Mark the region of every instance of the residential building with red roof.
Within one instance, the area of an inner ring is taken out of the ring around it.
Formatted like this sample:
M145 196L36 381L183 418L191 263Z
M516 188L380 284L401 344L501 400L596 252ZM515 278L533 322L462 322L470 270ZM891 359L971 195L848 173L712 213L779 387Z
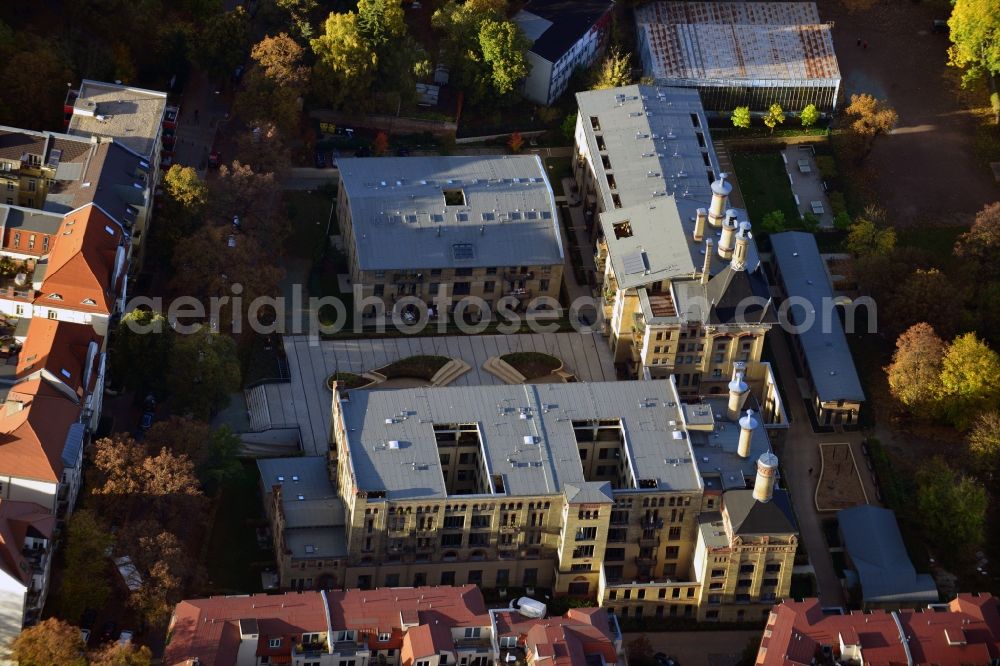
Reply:
M528 617L513 609L491 611L492 629L500 662L514 661L532 666L602 666L606 664L625 664L622 654L622 636L616 617L602 608L571 608L563 617L543 618Z
M775 606L769 616L756 660L758 666L861 664L865 666L993 665L1000 663L1000 601L991 595L965 593L946 604L934 604L924 608L891 611L879 610L871 612L854 611L845 615L841 609L823 609L817 599L798 601L787 600Z
M50 543L55 525L55 518L46 507L30 502L0 500L0 660L8 659L7 648L25 621L38 620L47 593L51 558Z
M383 588L376 590L325 591L186 600L178 604L171 620L164 665L231 666L246 664L297 664L366 666L369 662L399 666L486 666L491 656L490 622L480 590L472 585L461 587Z

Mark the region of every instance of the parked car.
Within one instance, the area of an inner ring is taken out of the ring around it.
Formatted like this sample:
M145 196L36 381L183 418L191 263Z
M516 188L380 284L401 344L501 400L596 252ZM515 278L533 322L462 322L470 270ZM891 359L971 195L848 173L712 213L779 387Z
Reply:
M213 150L209 155L208 160L208 164L209 168L218 168L220 164L220 156L218 151Z
M124 630L120 632L119 640L119 644L126 645L133 641L134 634L131 630Z
M98 613L97 609L91 608L87 608L82 614L79 625L84 629L91 629L96 621Z
M932 31L935 33L948 33L949 29L947 21L942 19L938 19L932 21Z
M234 84L238 84L242 78L245 70L245 65L241 64L234 69L232 76L232 81Z
M116 622L112 620L109 620L102 625L100 635L100 639L102 643L110 642L118 637L117 626Z

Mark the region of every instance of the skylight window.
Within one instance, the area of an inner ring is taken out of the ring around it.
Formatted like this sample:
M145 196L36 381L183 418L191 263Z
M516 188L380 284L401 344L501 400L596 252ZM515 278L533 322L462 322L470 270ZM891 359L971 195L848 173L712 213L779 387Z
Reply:
M451 206L462 206L466 205L466 199L464 190L460 189L443 189L442 192L444 196L446 205Z

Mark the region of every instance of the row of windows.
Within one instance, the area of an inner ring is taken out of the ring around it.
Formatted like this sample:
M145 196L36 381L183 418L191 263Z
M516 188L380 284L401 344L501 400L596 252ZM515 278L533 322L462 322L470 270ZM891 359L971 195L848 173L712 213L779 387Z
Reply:
M457 277L470 277L479 275L494 276L502 270L508 273L526 276L531 272L527 266L514 266L507 268L496 267L476 268L467 267L453 269L451 274ZM393 281L403 280L414 277L422 277L422 273L410 272L406 273L397 273L393 274ZM443 269L429 269L429 273L431 277L443 277ZM384 279L386 275L386 271L382 270L376 270L374 274L375 279ZM551 265L543 265L539 267L541 272L546 275L551 272Z

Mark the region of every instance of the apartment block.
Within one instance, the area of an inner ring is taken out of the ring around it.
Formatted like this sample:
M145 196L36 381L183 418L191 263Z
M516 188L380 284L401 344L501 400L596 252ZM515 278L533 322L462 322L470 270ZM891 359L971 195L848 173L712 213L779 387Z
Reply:
M728 394L684 405L673 380L346 391L335 389L330 452L332 469L344 509L342 584L347 587L474 584L485 588L547 590L554 594L596 598L611 611L632 616L675 615L708 620L758 617L776 599L787 595L797 538L784 491L773 489L777 464L765 430L753 414L741 415L749 393L745 384ZM762 485L754 501L749 500L755 480Z
M604 296L603 324L617 363L626 365L635 376L658 378L674 375L683 396L724 392L736 363L744 363L744 375L758 395L764 395L770 369L760 364L764 337L775 321L774 308L745 213L728 208L729 184L719 169L705 116L696 90L631 85L624 88L579 93L575 148L574 175L597 245L595 259Z
M471 306L471 312L503 308L522 311L531 298L549 297L548 308L557 309L562 280L564 255L554 196L539 156L478 156L464 157L353 158L337 160L341 179L336 208L355 294L355 307L367 318L402 307L416 314L416 300L429 305L433 319L443 306L451 315L458 299L473 297L481 299ZM452 304L437 305L435 298L450 299Z
M608 0L530 0L511 20L520 27L532 45L525 54L531 69L523 84L523 95L533 102L546 106L553 104L567 89L570 79L577 70L591 67L604 52L611 25L612 2Z
M515 661L530 666L557 656L563 666L588 666L621 663L621 636L616 624L601 609L577 609L559 617L541 619L522 615L517 610L487 611L481 592L474 584L456 587L383 588L376 590L327 591L186 600L177 605L171 620L163 663L169 666L239 666L283 663L299 666L485 666Z
M140 165L147 175L149 187L147 202L151 203L153 194L161 178L161 171L171 166L179 108L168 104L167 93L123 85L84 79L78 88L69 90L64 105L65 130L68 135L85 139L112 142L139 159ZM147 208L131 220L130 234L133 242L133 271L141 267L144 251L141 239L147 234L151 220L151 210Z

